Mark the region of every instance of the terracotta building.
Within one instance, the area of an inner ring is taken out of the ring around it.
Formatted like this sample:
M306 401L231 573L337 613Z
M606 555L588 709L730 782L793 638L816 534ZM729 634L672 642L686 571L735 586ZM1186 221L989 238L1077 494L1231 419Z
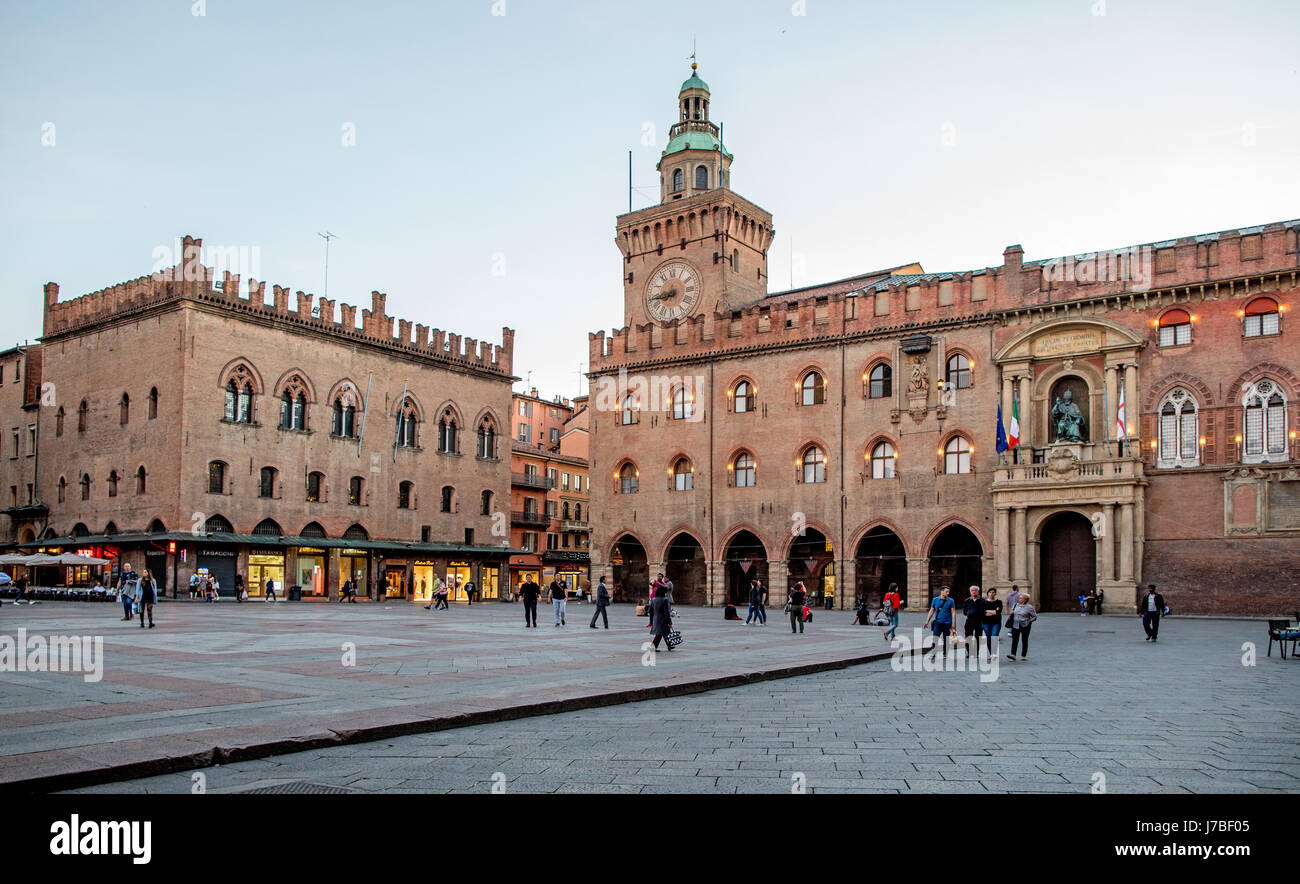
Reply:
M305 598L337 598L344 580L356 579L362 597L425 600L435 574L478 583L486 600L498 596L510 549L499 508L509 500L509 461L504 452L512 378L513 331L504 328L501 343L479 341L386 315L386 296L377 292L358 318L356 307L215 271L200 262L202 241L186 237L181 265L62 303L56 285L46 285L42 355L44 379L55 394L42 402L37 493L48 512L38 527L43 548L93 550L153 571L170 591L197 572L218 576L224 594L232 594L237 574L256 598L269 578L283 587L299 585Z
M5 517L0 523L0 539L12 543L33 541L38 537L47 511L37 493L37 477L42 353L40 345L21 345L0 352L0 440L0 492L3 496L0 512Z
M590 336L593 578L605 573L635 597L661 569L674 579L680 603L742 602L755 575L780 599L793 580L840 608L878 599L895 582L917 608L944 586L1026 587L1046 610L1077 610L1079 594L1104 589L1109 611L1132 610L1137 583L1155 582L1180 613L1291 613L1300 599L1300 452L1297 448L1300 361L1291 321L1300 283L1300 221L1279 222L1049 260L1028 260L1016 244L994 266L937 274L912 263L769 296L766 265L772 216L730 189L731 160L710 117L710 91L694 73L679 95L679 118L661 162L662 203L618 218L626 327ZM1004 435L1019 425L1019 445L999 452L999 416Z
M544 587L558 577L571 591L584 593L590 589L589 522L589 489L586 396L572 402L559 396L551 402L538 397L535 389L526 394L515 394L512 409L511 545L519 551L510 560L510 585L514 591L530 578Z

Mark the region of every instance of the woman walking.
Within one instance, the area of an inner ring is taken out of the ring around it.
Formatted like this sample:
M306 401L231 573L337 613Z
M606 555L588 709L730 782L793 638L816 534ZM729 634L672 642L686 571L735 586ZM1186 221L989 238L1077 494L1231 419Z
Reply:
M664 640L668 651L673 651L672 646L667 644L666 640L672 626L672 620L671 616L673 600L671 589L661 585L657 589L655 597L650 603L651 613L651 629L655 651L659 650L660 641Z
M884 638L888 641L892 641L896 636L902 603L897 584L892 582L883 600L883 610L889 621L889 625L884 634Z
M804 607L807 596L807 592L803 582L799 580L793 589L788 590L788 603L787 607L790 614L790 620L792 634L796 632L796 623L800 634L804 633Z
M1000 634L1002 613L1004 608L1002 601L997 598L996 588L990 587L986 592L981 608L982 631L986 640L987 652L991 660L994 653L992 640Z
M1018 644L1021 651L1021 661L1027 659L1029 636L1033 622L1038 618L1030 598L1027 594L1020 594L1012 614L1014 621L1012 629L1012 641L1011 652L1008 656L1008 660L1014 660Z
M145 628L145 617L148 616L148 628L154 628L153 612L157 597L157 586L150 570L146 569L139 583L139 594L140 624L141 628Z

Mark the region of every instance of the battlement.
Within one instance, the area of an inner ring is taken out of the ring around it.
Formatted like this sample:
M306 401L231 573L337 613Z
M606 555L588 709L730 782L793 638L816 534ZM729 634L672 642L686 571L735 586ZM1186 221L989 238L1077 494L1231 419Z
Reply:
M1027 262L1019 244L1005 249L1002 266L951 273L926 273L914 264L772 295L730 313L701 314L661 327L649 324L589 334L590 371L599 372L633 364L801 344L844 337L896 336L915 330L989 320L1008 310L1208 285L1252 275L1300 272L1300 219L1072 256Z
M503 327L500 345L389 316L386 312L386 293L371 292L371 307L361 311L361 326L357 326L356 306L294 290L291 310L289 287L271 283L271 302L267 303L267 282L249 279L245 287L240 275L225 271L219 280L215 268L201 263L202 239L185 236L180 261L171 267L60 303L57 283L44 285L44 338L57 337L171 302L185 300L226 306L242 314L292 322L322 333L394 347L415 354L509 376L513 373L514 330Z

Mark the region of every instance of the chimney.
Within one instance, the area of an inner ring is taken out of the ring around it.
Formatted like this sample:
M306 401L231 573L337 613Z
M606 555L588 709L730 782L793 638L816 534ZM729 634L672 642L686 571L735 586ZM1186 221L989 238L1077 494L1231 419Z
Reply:
M1019 298L1022 292L1021 281L1024 251L1021 245L1016 244L1007 247L1004 251L1004 257L1003 290L1005 295L1010 298Z

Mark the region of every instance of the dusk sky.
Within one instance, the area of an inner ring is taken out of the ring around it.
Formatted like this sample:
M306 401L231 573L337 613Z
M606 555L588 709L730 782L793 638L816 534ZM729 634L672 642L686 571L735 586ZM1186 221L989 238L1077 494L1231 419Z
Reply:
M464 0L416 3L192 1L5 3L0 9L0 287L9 345L41 335L41 285L56 280L65 300L152 271L156 250L189 233L214 246L257 248L262 279L321 295L324 283L324 231L332 231L329 297L368 308L372 289L387 292L389 314L495 342L504 324L518 330L515 369L548 396L577 394L590 332L621 324L623 309L614 217L627 210L627 152L633 150L636 209L658 200L657 163L696 38L701 76L712 86L712 117L724 124L736 191L774 213L777 238L769 257L774 290L916 261L932 272L1001 265L1003 248L1020 242L1031 260L1300 217L1300 5L1292 2L1139 2L1135 0L873 3L850 0L666 0L650 4L564 0Z

